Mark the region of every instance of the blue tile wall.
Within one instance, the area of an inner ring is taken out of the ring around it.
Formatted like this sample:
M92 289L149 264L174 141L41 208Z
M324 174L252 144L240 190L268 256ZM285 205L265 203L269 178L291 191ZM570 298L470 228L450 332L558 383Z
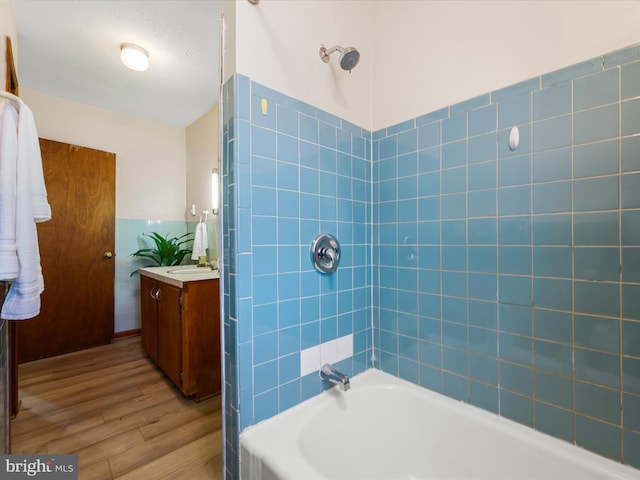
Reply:
M394 126L373 132L373 239L375 354L377 368L577 444L603 455L640 468L640 421L636 411L640 406L640 275L640 66L638 45L575 65L403 122L401 135ZM400 212L417 207L417 238L412 235ZM520 145L512 151L508 144L509 129L515 126L520 130ZM400 318L410 313L415 330L401 327ZM403 164L405 158L418 159L417 175Z
M253 402L247 399L253 392L253 386L242 389L239 382L241 378L249 382L252 378L252 373L249 365L238 366L238 357L251 351L252 344L245 344L241 349L239 342L251 338L253 329L250 321L243 322L242 328L238 328L237 318L241 316L251 318L252 310L249 302L240 300L240 296L246 296L250 291L248 287L240 288L237 284L237 275L240 270L250 277L251 273L249 258L236 258L237 251L246 251L249 247L250 237L238 239L237 224L250 222L251 195L247 192L241 197L237 196L237 183L251 182L251 173L246 160L241 164L236 160L240 157L247 159L250 151L247 147L251 127L247 121L240 122L240 118L249 119L250 101L248 96L236 98L236 90L249 88L247 77L236 76L224 83L221 102L222 106L222 226L221 284L223 289L223 300L224 396L223 402L224 408L225 478L239 478L239 459L240 455L239 440L240 426L239 428L240 403L246 404L243 409L253 416ZM236 137L247 138L242 144L236 141Z
M241 75L236 75L223 86L223 247L226 475L237 479L239 451L238 435L241 430L320 393L323 387L316 374L300 375L300 351L346 335L353 335L354 356L338 363L338 367L348 375L354 375L368 368L372 361L371 290L371 133L344 120L256 83ZM405 178L402 193L412 200L417 194L417 134L398 126L389 151L400 157L391 174ZM323 232L334 234L341 244L342 253L338 272L329 276L318 273L310 262L309 249L314 237ZM406 205L401 217L412 228L406 229L407 258L415 254L417 206ZM396 197L398 191L395 185L381 186L384 195ZM412 282L404 282L407 288L417 291L417 275ZM414 337L418 327L405 330L406 338Z
M300 350L346 334L354 334L354 357L339 366L354 375L374 363L377 368L639 468L640 462L640 338L640 150L640 46L633 46L470 99L372 133L237 74L223 86L223 249L226 473L230 479L238 476L239 432L322 391L314 375L299 376ZM309 266L308 243L321 230L337 234L346 255L336 277L322 277ZM508 146L509 129L519 127L521 144L513 150Z

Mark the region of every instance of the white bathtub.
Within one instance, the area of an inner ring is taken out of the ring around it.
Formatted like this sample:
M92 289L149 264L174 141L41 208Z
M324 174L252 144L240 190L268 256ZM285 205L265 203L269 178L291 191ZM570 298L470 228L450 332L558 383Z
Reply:
M333 388L274 417L246 429L241 435L241 474L243 480L301 479L528 479L640 479L640 471L591 453L585 450L480 409L427 390L377 370L371 369L351 379L351 389L346 392Z

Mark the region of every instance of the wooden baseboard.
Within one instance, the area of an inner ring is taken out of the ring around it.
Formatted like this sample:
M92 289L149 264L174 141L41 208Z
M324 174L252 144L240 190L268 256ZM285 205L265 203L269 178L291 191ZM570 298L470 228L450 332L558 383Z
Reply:
M142 334L141 333L141 328L136 328L138 329L134 329L125 331L115 332L114 335L114 339L119 339Z

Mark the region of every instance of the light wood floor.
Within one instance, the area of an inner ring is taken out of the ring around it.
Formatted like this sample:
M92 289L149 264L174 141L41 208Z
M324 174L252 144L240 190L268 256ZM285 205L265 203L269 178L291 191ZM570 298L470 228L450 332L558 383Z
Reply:
M22 364L19 368L19 389L21 408L11 425L12 453L39 454L79 454L79 480L125 479L148 480L171 479L197 480L223 479L221 396L198 402L184 397L164 376L142 351L139 337L130 337L106 346Z

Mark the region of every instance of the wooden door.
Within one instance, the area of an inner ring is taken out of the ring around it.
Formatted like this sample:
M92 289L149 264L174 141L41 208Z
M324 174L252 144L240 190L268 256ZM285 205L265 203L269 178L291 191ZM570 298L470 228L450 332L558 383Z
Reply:
M113 255L115 243L115 154L54 141L41 139L43 170L52 216L51 221L38 224L39 247L45 284L40 315L32 319L18 322L18 351L19 363L61 354L110 343L114 333L114 260Z
M141 317L141 343L144 350L155 362L158 362L158 345L157 322L157 300L156 295L158 291L156 281L146 276L140 275L140 295Z
M182 361L182 325L180 300L181 294L181 289L158 281L158 291L157 298L158 302L157 309L158 355L158 365L176 385L181 385Z

